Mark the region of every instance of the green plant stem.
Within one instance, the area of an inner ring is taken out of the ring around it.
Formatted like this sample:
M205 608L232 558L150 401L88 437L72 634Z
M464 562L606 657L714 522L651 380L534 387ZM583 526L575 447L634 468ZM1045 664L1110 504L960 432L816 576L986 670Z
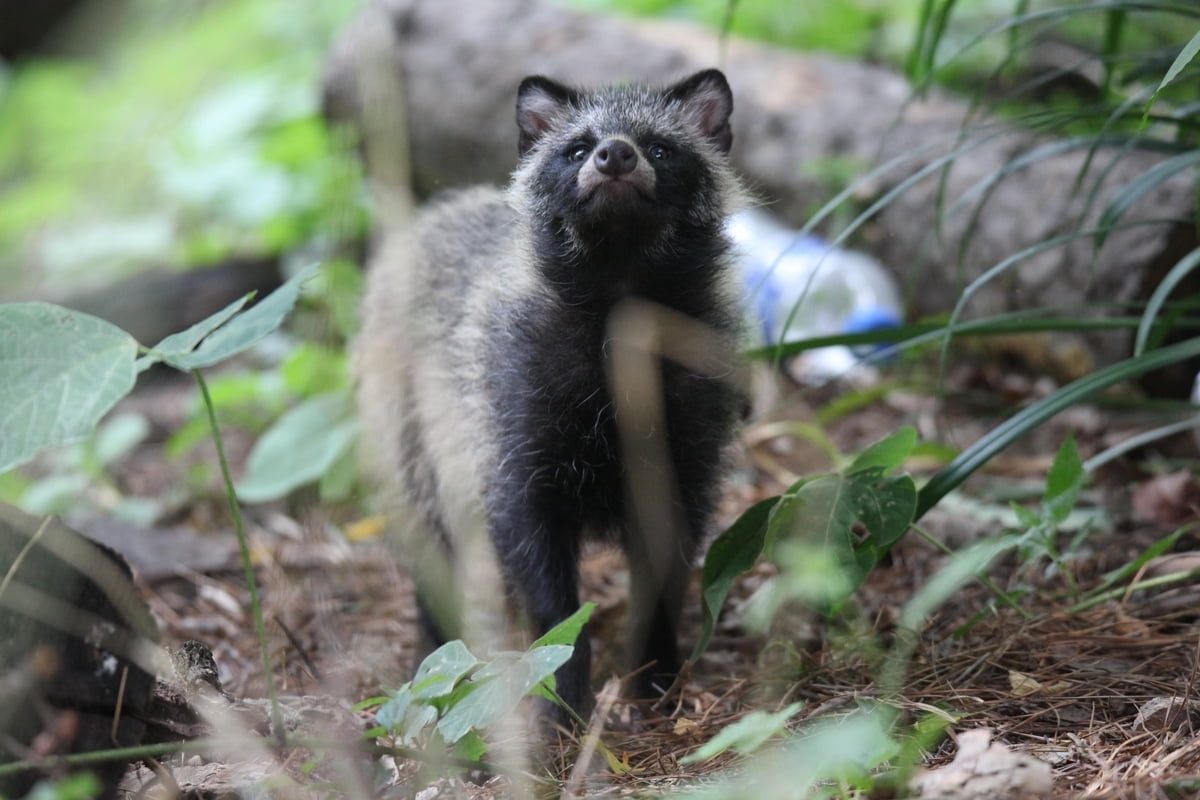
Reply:
M273 732L280 742L284 741L285 733L274 680L264 620L251 556L233 480L225 453L213 403L207 385L199 369L192 369L192 373L199 386L209 422L238 542L240 555L250 597L252 613L260 646L264 679L270 703Z
M1128 586L1120 586L1090 598L1083 600L1068 608L1068 613L1073 614L1086 610L1106 601L1137 591L1155 588L1180 583L1190 583L1200 579L1200 568L1185 571L1177 572L1142 580Z
M292 738L287 743L266 741L255 738L255 746L277 751L289 751L299 749L352 755L373 756L387 755L406 759L511 776L522 775L525 779L554 786L558 783L543 777L520 773L503 765L433 754L419 749L387 745L356 739ZM50 771L65 766L84 766L103 763L128 761L172 755L184 752L228 752L231 742L224 738L205 738L185 741L159 743L16 761L0 764L0 778L35 769Z
M1026 620L1032 620L1035 616L1016 602L1009 593L1000 588L989 576L983 573L979 573L975 577L1004 604L1008 606ZM910 528L919 536L924 539L946 556L953 556L955 551L943 543L927 531L914 523Z

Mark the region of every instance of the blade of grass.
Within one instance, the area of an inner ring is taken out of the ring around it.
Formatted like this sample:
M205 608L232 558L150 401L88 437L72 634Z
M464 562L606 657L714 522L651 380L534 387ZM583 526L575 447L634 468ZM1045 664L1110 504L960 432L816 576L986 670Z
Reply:
M1196 56L1200 49L1200 32L1197 32L1181 50L1148 100L1143 114L1142 125L1146 126L1150 111L1162 90L1178 77L1180 73Z
M1135 378L1149 371L1200 355L1200 337L1196 337L1111 365L1066 386L1053 394L1034 403L1003 422L962 453L936 475L920 490L914 519L919 519L943 497L1011 443L1061 411L1087 399L1112 385Z
M1200 428L1200 416L1196 416L1156 428L1131 437L1101 452L1084 462L1083 468L1085 472L1091 473L1125 453L1150 443L1191 429Z
M1179 260L1157 286L1149 299L1135 338L1134 355L1141 355L1145 349L1153 324L1171 292L1200 262L1200 247L1192 251Z

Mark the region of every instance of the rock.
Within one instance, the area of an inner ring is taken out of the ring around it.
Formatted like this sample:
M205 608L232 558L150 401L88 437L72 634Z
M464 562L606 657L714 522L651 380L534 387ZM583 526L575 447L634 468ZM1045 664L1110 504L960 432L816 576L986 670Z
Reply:
M907 288L911 317L950 312L968 282L1035 243L1092 227L1114 194L1166 158L1163 154L1113 148L1038 151L1055 141L999 122L946 92L931 90L916 98L907 79L885 68L732 40L722 49L716 33L680 22L651 22L585 14L537 0L371 0L335 43L327 66L324 89L326 114L366 130L367 156L376 185L410 181L418 196L465 184L505 181L516 160L515 88L523 77L537 72L584 85L639 78L657 83L720 62L735 91L733 161L774 211L796 225L833 194L814 168L837 159L875 173L853 191L857 203L864 206L913 181L879 210L869 230L873 250ZM1112 232L1098 252L1087 235L1032 256L989 281L967 304L964 319L1022 309L1129 301L1146 297L1168 268L1195 244L1192 187L1185 175L1157 186L1126 212L1122 221L1167 220ZM1037 369L1067 380L1129 355L1129 331L1102 334L1045 336L1003 343ZM1043 153L990 188L987 182L1017 157ZM944 171L939 160L959 151Z

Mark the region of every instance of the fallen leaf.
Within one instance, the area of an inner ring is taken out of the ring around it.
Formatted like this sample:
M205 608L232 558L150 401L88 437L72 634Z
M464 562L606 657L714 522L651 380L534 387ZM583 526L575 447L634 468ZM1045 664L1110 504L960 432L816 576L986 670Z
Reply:
M958 735L959 752L951 763L942 768L921 771L914 777L912 788L925 800L948 798L955 800L972 800L985 798L992 800L1021 796L1043 796L1052 789L1051 766L1035 758L1012 751L1000 742L990 743L991 733L989 729L976 729Z
M1134 488L1131 499L1134 509L1146 520L1164 529L1174 529L1185 523L1196 520L1200 512L1200 486L1188 469L1157 476L1141 483Z
M1011 690L1014 696L1025 697L1037 694L1058 694L1071 686L1068 681L1057 681L1047 684L1041 682L1029 675L1018 671L1010 671L1008 676Z

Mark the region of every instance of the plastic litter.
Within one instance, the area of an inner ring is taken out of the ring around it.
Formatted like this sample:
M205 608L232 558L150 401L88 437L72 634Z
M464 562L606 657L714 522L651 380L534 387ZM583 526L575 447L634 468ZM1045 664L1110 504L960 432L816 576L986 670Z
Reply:
M879 262L863 253L832 246L818 236L800 234L761 210L749 210L733 215L728 224L729 233L740 251L749 303L762 343L770 345L844 333L853 333L900 326L903 321L903 308L894 279ZM801 380L817 380L845 375L871 355L870 363L878 363L884 344L859 347L834 346L805 351L788 365L791 374Z

